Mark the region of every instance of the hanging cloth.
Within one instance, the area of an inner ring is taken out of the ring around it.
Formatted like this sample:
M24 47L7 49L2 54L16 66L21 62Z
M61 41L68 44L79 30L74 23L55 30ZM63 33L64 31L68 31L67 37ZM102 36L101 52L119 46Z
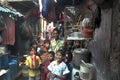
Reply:
M2 15L4 14L0 14L0 31L4 30L6 26L4 25L6 25L5 22L5 16Z
M49 14L51 7L51 3L52 5L51 0L44 0L42 10L42 15L46 20L48 18L48 14Z
M50 22L55 20L56 16L55 15L55 6L53 5L55 5L53 0L51 0L50 9L49 13L48 14L47 20Z
M6 22L5 20L6 24L6 28L3 30L2 35L2 44L14 45L15 41L15 21L10 18L11 17L6 17Z

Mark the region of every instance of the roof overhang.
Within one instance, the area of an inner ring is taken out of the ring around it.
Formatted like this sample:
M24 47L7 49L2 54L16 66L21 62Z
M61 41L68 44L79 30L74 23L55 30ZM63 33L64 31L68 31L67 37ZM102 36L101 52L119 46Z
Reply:
M5 13L7 13L7 15L12 15L21 17L22 16L23 16L21 13L14 11L4 7L0 6L0 12Z
M18 11L24 14L25 13L26 13L30 10L34 8L39 8L38 3L32 0L7 0L10 6L12 6L14 8Z

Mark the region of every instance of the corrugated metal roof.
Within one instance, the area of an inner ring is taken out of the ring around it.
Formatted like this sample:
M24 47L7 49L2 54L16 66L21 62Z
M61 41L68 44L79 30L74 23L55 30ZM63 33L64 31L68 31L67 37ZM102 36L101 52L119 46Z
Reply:
M36 2L35 2L32 0L27 0L21 1L17 0L19 1L8 1L9 5L13 7L15 9L19 11L20 13L25 14L29 12L30 10L34 8L39 9L39 7Z
M13 14L20 17L23 16L21 13L13 11L7 8L1 7L0 5L0 12L3 12Z

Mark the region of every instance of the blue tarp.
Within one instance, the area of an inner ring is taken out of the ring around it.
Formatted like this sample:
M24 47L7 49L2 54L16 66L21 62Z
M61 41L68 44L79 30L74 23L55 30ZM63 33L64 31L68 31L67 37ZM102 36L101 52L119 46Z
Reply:
M51 7L52 3L51 5L51 0L44 0L43 5L42 11L42 15L46 20L48 17L48 15L50 11Z

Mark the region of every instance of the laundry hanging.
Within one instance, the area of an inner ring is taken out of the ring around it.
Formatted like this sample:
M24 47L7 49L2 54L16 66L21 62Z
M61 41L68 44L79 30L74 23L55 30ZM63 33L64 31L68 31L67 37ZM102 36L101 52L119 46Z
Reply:
M48 17L48 15L50 11L52 2L50 1L52 0L44 0L43 5L42 11L42 15L46 20Z

